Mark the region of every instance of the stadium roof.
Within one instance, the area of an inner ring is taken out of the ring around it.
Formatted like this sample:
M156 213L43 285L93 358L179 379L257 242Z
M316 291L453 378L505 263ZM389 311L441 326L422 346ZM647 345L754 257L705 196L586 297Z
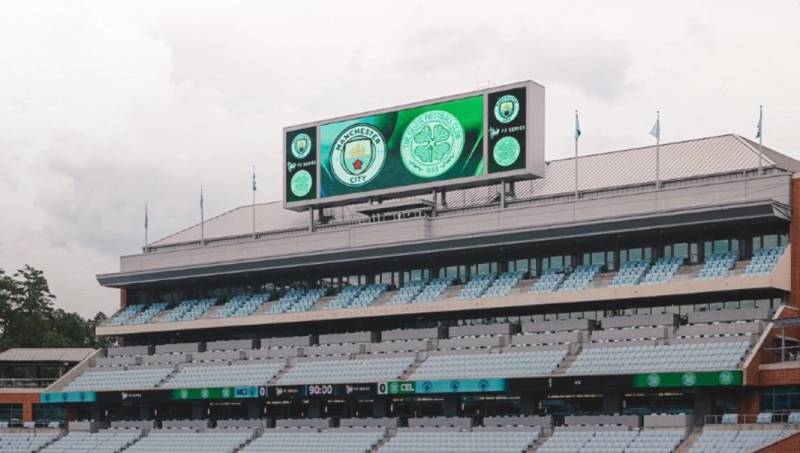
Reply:
M734 173L755 169L759 166L758 144L735 134L717 136L660 144L660 172L662 181L677 180ZM644 147L580 156L578 160L579 191L591 191L653 183L656 179L656 146ZM547 162L545 178L535 180L516 182L516 198L546 197L574 193L574 157ZM281 201L256 204L257 232L291 230L308 227L308 214L283 209ZM236 208L206 221L204 231L206 240L247 234L252 231L252 207L248 205ZM497 194L496 186L448 191L448 203L450 207L477 204ZM763 146L763 168L776 167L792 173L800 172L800 162ZM149 244L156 247L200 240L200 228L198 224ZM352 206L330 209L330 214L337 219L360 216Z
M0 353L0 362L80 362L94 352L94 349L88 348L12 348Z

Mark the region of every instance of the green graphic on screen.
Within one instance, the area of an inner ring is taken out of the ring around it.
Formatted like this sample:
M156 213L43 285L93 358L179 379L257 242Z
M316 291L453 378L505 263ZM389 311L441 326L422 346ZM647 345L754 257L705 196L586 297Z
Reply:
M483 132L484 118L483 95L466 98L365 117L319 126L319 154L321 167L320 194L322 198L466 177L485 175L485 165L483 157Z

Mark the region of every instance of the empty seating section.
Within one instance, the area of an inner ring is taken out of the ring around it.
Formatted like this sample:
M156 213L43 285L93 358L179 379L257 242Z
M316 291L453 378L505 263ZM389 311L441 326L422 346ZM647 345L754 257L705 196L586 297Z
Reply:
M531 288L530 293L543 293L555 291L565 278L565 271L561 269L548 269L542 273L541 277L537 281Z
M714 254L707 257L705 264L698 273L697 278L703 280L726 277L730 274L730 272L734 267L737 256L737 252L727 252Z
M154 318L167 307L167 303L164 302L160 303L155 303L140 311L140 313L135 316L131 317L126 324L145 324L149 322Z
M388 304L404 304L412 302L428 283L428 281L426 280L415 279L408 282L405 285L398 289L389 301Z
M161 319L166 322L176 321L191 320L197 319L203 315L217 300L213 298L208 298L204 299L191 299L182 301L171 311Z
M411 379L418 380L501 377L521 377L547 375L553 372L565 357L566 349L496 353L456 354L438 354L429 356L412 374Z
M43 452L50 453L83 453L87 452L98 453L116 453L132 444L141 437L141 432L137 430L104 430L96 433L75 431L69 433L44 449Z
M680 267L685 261L685 257L672 257L670 258L659 258L650 269L648 273L645 275L640 284L644 285L655 284L660 284L669 282L675 275L678 271Z
M215 305L216 298L184 300L162 317L158 317L167 307L166 303L141 304L131 305L122 310L106 323L110 326L115 326L199 319ZM623 264L607 285L611 288L640 285L652 285L668 283L677 275L687 257L659 257L654 263L649 260L629 261ZM588 288L602 270L601 264L580 265L575 268L552 268L545 270L530 288L529 293L546 293L558 291L579 291ZM508 296L526 275L526 271L508 271L498 275L491 273L480 273L471 278L456 297L464 299L499 297ZM393 293L386 303L390 305L426 302L433 302L439 299L454 282L454 278L442 277L433 279L415 279L407 282ZM345 286L324 308L333 309L366 307L373 304L391 288L385 282L376 284ZM303 290L295 288L286 291L269 309L270 314L301 312L310 310L328 291L323 288ZM271 299L272 294L268 292L235 295L212 314L213 318L226 318L252 315ZM696 279L703 280L728 277L736 265L737 252L726 252L708 255L705 263L696 274ZM784 246L757 250L744 270L743 275L766 275L771 273L785 250Z
M145 304L136 304L128 306L122 310L115 316L109 321L109 325L113 326L124 325L128 323L132 319L136 316L145 308Z
M446 289L452 285L454 279L447 277L432 279L416 297L412 302L417 303L435 302L442 294Z
M759 447L766 445L782 438L791 433L780 430L711 430L705 429L697 439L689 450L690 453L722 452L731 453L756 451Z
M755 252L750 262L745 269L745 275L765 275L771 273L784 251L784 247L776 247L774 248L767 248L761 249Z
M161 387L168 388L218 387L235 385L239 386L252 385L266 385L285 365L285 361L253 361L253 363L245 362L236 363L232 365L210 366L188 366L181 369Z
M345 287L327 307L329 309L352 308L356 308L369 306L381 296L388 288L387 284L378 283L362 286L351 286Z
M270 313L275 314L281 313L304 312L309 310L319 299L325 295L326 290L323 288L304 290L300 289L292 289L286 292L270 309Z
M173 368L135 369L124 370L121 366L119 369L114 371L102 371L95 369L91 369L78 377L66 386L65 391L86 391L91 390L95 391L106 390L141 390L154 388L162 382L171 372Z
M575 270L567 276L559 288L559 291L570 291L586 289L596 275L601 269L601 265L582 265L575 268Z
M345 359L325 360L305 360L299 359L277 382L283 385L319 383L340 383L377 382L398 379L414 361L414 356L400 356L393 357Z
M567 370L566 374L615 374L678 370L688 371L705 370L729 370L737 368L750 346L750 341L737 341L675 344L657 346L647 342L633 346L601 347L590 347L583 350Z
M596 431L584 430L557 429L553 434L536 452L545 453L589 452L598 453L614 452L637 453L672 453L685 437L685 432L681 430L600 430Z
M189 453L231 453L239 449L254 436L254 431L248 430L218 430L202 432L195 432L188 429L178 430L166 429L164 430L154 430L127 449L124 453L161 453L165 452L176 453L184 452Z
M215 313L214 317L221 318L247 316L254 313L270 299L270 293L243 294L236 295L232 297Z
M380 298L388 289L388 284L377 283L366 286L350 305L349 308L365 307L370 305Z
M464 299L478 298L488 289L495 279L495 275L490 273L482 273L474 276L462 289L458 297Z
M481 297L485 298L492 297L504 296L508 295L511 291L525 275L525 271L515 271L513 272L506 272L502 274L495 280L492 283Z
M342 308L349 306L352 301L359 293L362 289L362 286L345 286L340 292L328 305L327 308L333 309L337 309Z
M501 431L478 429L471 431L440 430L428 431L415 430L411 428L401 428L392 438L377 451L381 453L482 453L490 452L497 453L520 453L526 451L539 438L539 431L535 429L514 431Z
M618 271L609 284L610 287L615 287L630 286L639 284L648 270L650 262L646 260L640 260L636 261L629 261L623 264Z
M686 434L686 430L650 430L646 429L641 431L637 435L624 451L627 453L669 453L674 452L685 438Z
M8 432L0 432L0 452L7 453L27 453L37 451L54 440L58 434L54 432L50 433L20 432L6 433Z
M343 430L312 431L276 428L266 430L262 436L256 439L243 449L243 453L305 453L314 452L337 453L353 453L370 451L384 436L384 430Z

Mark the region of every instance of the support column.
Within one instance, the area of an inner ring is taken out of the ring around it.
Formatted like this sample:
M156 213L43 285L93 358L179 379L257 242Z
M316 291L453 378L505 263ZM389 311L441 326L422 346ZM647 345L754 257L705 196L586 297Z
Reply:
M790 192L792 213L789 233L791 249L790 264L790 282L791 290L788 303L792 306L796 307L800 307L800 178L796 177L792 179Z
M537 408L537 403L538 403L536 395L532 392L523 392L520 396L520 411L521 415L535 415Z
M448 417L453 417L457 416L458 412L459 399L458 395L446 395L443 402L443 416Z
M322 417L322 400L317 398L309 399L309 404L308 413L305 417L312 418L318 418Z
M380 418L386 417L387 411L387 398L378 396L374 398L373 407L373 417Z

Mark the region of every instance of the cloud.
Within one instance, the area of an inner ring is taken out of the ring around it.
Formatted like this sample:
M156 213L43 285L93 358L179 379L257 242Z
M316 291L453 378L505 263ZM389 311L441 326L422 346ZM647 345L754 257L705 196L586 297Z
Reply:
M580 108L583 130L581 153L646 145L655 109L662 109L665 141L729 132L752 133L758 103L767 106L766 143L791 154L799 149L793 124L800 113L800 94L791 88L800 76L800 63L785 57L800 46L794 25L798 9L790 2L767 9L748 2L726 2L724 8L700 2L682 1L663 6L626 1L603 4L575 1L548 4L499 0L492 2L296 2L276 4L256 1L208 2L4 2L0 4L0 256L0 267L10 271L28 263L45 269L61 307L90 316L99 309L112 312L119 303L115 291L99 288L93 275L116 271L120 255L138 252L143 240L143 204L149 202L152 240L194 224L199 219L198 190L205 185L207 217L249 202L250 166L257 165L260 201L279 199L281 129L288 125L470 90L485 79L501 83L531 78L547 86L547 158L552 159L572 154L572 110Z

